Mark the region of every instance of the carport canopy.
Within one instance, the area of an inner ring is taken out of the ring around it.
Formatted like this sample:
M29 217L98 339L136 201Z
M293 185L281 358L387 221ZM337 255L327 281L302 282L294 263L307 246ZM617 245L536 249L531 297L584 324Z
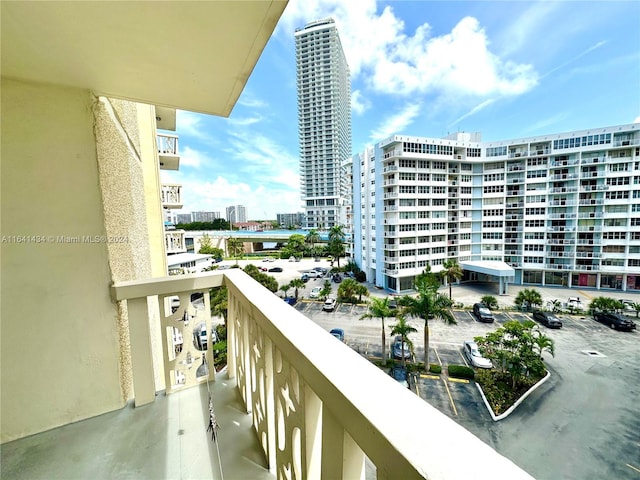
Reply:
M464 270L475 272L497 277L499 284L499 295L507 295L508 281L514 281L515 277L515 271L511 266L504 262L498 261L464 261L459 263Z

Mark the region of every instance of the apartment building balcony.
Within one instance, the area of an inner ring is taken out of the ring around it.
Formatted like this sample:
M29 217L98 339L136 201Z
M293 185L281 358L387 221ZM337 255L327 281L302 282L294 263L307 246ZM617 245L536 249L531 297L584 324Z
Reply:
M112 288L112 298L128 309L135 404L116 411L68 425L3 445L3 471L43 477L90 477L99 472L110 472L109 476L161 478L241 478L263 479L290 478L365 479L365 457L378 478L492 478L531 479L529 475L396 381L346 345L337 342L332 336L239 270L116 283ZM213 364L211 349L201 351L188 341L179 352L168 349L172 327L180 330L184 339L191 339L195 323L208 317L209 305L208 289L225 285L228 291L227 371L216 374L208 366ZM215 444L207 430L212 406L219 427ZM153 361L153 336L162 339L161 359ZM204 308L196 310L190 300L193 294L203 294ZM473 457L471 462L456 462L459 447ZM166 387L166 395L156 389L158 372ZM388 405L402 404L402 411L389 416ZM178 296L179 304L174 313L168 300ZM159 323L150 320L150 310L155 310ZM424 436L424 432L436 430L440 434Z
M560 258L570 258L574 256L574 252L570 250L568 251L547 251L546 254L547 257Z
M571 166L576 165L580 162L579 161L578 159L565 159L561 160L551 160L550 164L551 166L552 167L556 167Z
M563 187L557 187L551 188L549 189L549 193L554 194L571 193L579 191L577 186L565 186Z
M398 211L398 206L396 205L385 205L384 207L384 211L387 212Z
M569 270L573 269L573 266L569 264L546 263L545 266L546 269L555 270Z
M590 225L588 226L578 226L577 230L579 231L577 232L601 232L602 230L602 226L600 225Z
M614 140L612 146L614 147L629 146L636 145L640 145L640 139L626 139L622 140Z
M525 178L523 177L516 177L514 178L509 178L507 179L507 183L516 184L524 183L525 182Z
M607 157L605 156L590 156L589 158L585 158L583 157L580 162L580 164L585 165L601 163L605 163ZM589 155L584 153L583 153L583 155Z
M604 203L604 199L580 199L579 201L579 205L581 206L596 205L603 205Z
M166 170L179 170L179 166L180 158L178 148L178 135L165 133L158 133L157 136L158 155L159 155L160 168Z
M185 230L169 230L164 232L165 240L165 248L167 254L186 253L187 251L185 239Z
M571 232L575 231L575 227L569 226L550 226L548 227L547 228L547 232Z
M526 150L522 150L520 151L510 151L508 154L508 158L516 158L525 157L529 156L529 152Z
M383 169L383 173L395 172L398 171L398 166L396 165L388 165L390 166L385 166Z
M575 258L601 258L601 252L576 252L575 256L577 257Z
M566 173L564 174L554 174L549 176L549 179L554 181L561 180L568 180L575 179L579 177L579 174L575 173Z
M586 192L589 191L604 191L609 190L609 186L607 185L581 185L580 188L581 190Z
M160 192L161 197L161 201L163 208L170 209L181 209L183 206L181 193L182 193L182 184L162 184Z
M599 270L600 267L597 265L575 265L574 269L578 271L586 271Z
M507 197L520 196L524 195L524 190L508 190L507 193ZM510 208L509 206L508 208Z
M573 213L552 213L548 215L548 218L553 219L575 219L577 214Z
M509 171L507 172L516 172L523 171L526 169L525 168L524 164L508 164L507 170Z
M510 203L508 200L505 206L507 207L505 208L520 208L524 206L524 202L523 201L519 201L515 202L511 201Z
M548 238L547 243L553 245L569 245L574 243L574 241L570 239L549 239Z

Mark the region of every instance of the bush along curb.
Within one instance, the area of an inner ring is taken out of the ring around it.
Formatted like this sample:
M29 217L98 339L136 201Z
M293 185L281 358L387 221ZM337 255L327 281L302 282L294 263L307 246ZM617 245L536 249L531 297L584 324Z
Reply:
M479 383L476 382L476 385L480 393L485 405L493 420L494 421L498 421L503 419L507 417L532 393L544 383L547 381L550 376L550 372L547 370L547 374L539 381L534 385L524 394L510 407L503 413L496 416L493 411Z

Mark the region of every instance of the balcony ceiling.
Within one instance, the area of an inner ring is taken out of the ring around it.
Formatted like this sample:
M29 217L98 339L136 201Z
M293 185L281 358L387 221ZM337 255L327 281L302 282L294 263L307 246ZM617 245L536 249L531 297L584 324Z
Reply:
M98 94L166 107L224 116L229 115L288 1L266 1L145 1L27 2L19 1L1 2L1 42L2 76L88 89Z

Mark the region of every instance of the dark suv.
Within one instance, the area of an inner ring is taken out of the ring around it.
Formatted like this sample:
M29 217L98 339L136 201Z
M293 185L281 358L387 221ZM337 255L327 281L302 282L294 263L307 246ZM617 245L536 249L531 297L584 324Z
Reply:
M561 320L557 318L552 312L547 312L537 309L533 311L533 319L545 325L549 328L561 328L563 325Z
M608 312L597 312L597 311L593 313L594 320L609 326L613 329L620 330L631 331L636 329L636 324L631 320L619 314Z
M494 318L492 312L482 303L477 303L473 305L473 312L478 321L486 323L490 323L494 322Z

